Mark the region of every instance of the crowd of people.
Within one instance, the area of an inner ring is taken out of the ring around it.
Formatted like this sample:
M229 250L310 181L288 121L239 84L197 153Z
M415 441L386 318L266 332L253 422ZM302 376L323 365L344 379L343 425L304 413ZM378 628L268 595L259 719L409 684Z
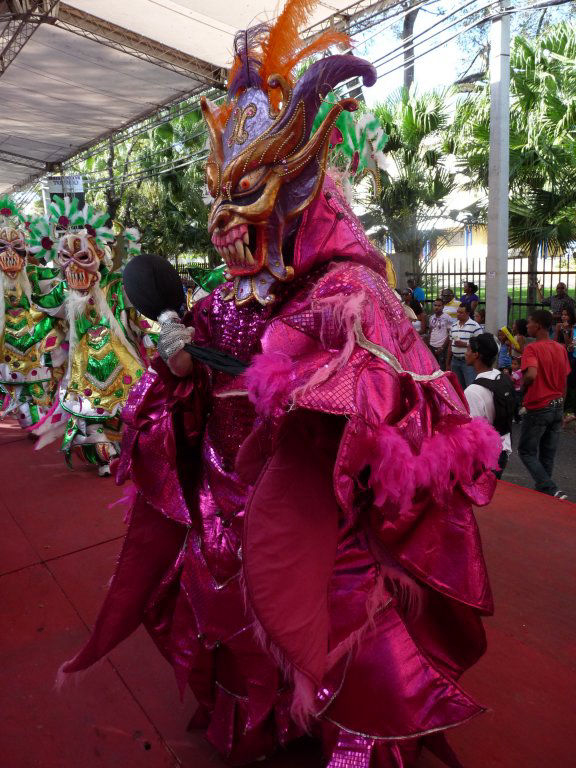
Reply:
M478 286L471 282L465 282L459 299L451 288L444 288L432 303L432 313L428 316L424 308L425 292L411 279L401 294L405 307L410 310L414 327L422 335L442 370L452 371L464 392L472 416L482 418L495 426L503 437L499 476L501 476L512 450L511 427L513 422L521 423L518 454L535 482L535 489L564 500L567 496L552 479L555 456L562 428L576 420L576 303L569 294L564 283L558 283L555 294L546 298L541 296L541 304L551 309L534 309L527 318L516 319L511 328L503 327L494 335L485 331L485 310L479 306Z

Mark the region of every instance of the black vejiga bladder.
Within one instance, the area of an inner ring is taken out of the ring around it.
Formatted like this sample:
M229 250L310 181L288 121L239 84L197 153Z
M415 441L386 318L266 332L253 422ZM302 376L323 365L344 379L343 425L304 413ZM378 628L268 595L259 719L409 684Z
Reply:
M124 269L123 278L124 289L131 303L144 316L156 322L163 311L172 310L181 316L185 308L183 288L181 280L175 268L164 258L149 254L140 254L129 261ZM187 344L184 348L191 356L213 369L236 375L243 373L250 364L214 349L193 344Z

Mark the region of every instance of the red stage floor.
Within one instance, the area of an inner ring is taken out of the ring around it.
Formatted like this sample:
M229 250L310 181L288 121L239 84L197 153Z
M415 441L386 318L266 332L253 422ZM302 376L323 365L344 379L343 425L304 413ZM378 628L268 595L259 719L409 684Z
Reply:
M99 479L91 468L68 472L62 458L52 446L36 454L30 441L11 423L0 424L0 617L0 712L0 765L10 768L176 768L219 768L223 765L200 734L188 734L185 729L193 707L191 697L180 703L170 669L141 630L75 686L58 693L53 689L56 670L85 640L113 569L123 533L122 510L107 508L121 493L110 480ZM576 504L558 502L520 487L501 482L495 501L478 513L497 604L496 616L488 621L489 650L485 658L464 678L464 686L490 709L489 713L452 732L451 741L467 768L569 768L576 765L574 746L574 694L576 690L576 613L574 609L576 574ZM307 743L260 765L264 768L319 768L322 759ZM430 757L423 757L422 768L440 765Z

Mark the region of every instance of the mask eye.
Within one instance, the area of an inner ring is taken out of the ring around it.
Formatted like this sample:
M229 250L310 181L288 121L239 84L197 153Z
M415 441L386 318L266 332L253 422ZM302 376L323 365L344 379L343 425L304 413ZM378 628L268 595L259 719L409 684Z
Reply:
M252 192L259 186L266 176L266 171L261 169L256 169L241 177L236 186L234 194L238 196Z

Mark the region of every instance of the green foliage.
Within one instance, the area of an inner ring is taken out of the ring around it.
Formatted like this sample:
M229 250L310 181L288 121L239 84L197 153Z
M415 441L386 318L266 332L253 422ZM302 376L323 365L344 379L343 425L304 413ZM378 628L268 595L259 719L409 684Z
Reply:
M109 144L108 150L88 158L73 169L95 182L92 189L88 185L87 194L89 202L108 211L109 215L124 226L135 227L140 231L143 252L155 253L168 258L175 258L184 253L194 253L206 261L220 261L209 240L207 229L208 208L203 199L204 178L202 156L207 139L200 109L195 109L120 144Z
M540 243L547 243L549 253L563 253L576 239L576 26L572 23L562 23L534 40L516 36L511 49L510 151L510 203L509 236L510 246L534 257ZM489 144L489 83L483 83L458 109L449 140L459 160L461 170L470 178L470 186L486 191L488 184Z
M396 253L408 255L413 273L418 273L420 255L425 244L432 237L436 220L445 213L447 197L456 189L455 176L446 165L447 157L444 147L444 133L448 125L447 93L442 91L418 94L413 90L401 89L382 104L376 106L373 111L389 139L383 151L388 161L386 170L380 172L381 193L371 206L372 222L378 221L393 241Z

